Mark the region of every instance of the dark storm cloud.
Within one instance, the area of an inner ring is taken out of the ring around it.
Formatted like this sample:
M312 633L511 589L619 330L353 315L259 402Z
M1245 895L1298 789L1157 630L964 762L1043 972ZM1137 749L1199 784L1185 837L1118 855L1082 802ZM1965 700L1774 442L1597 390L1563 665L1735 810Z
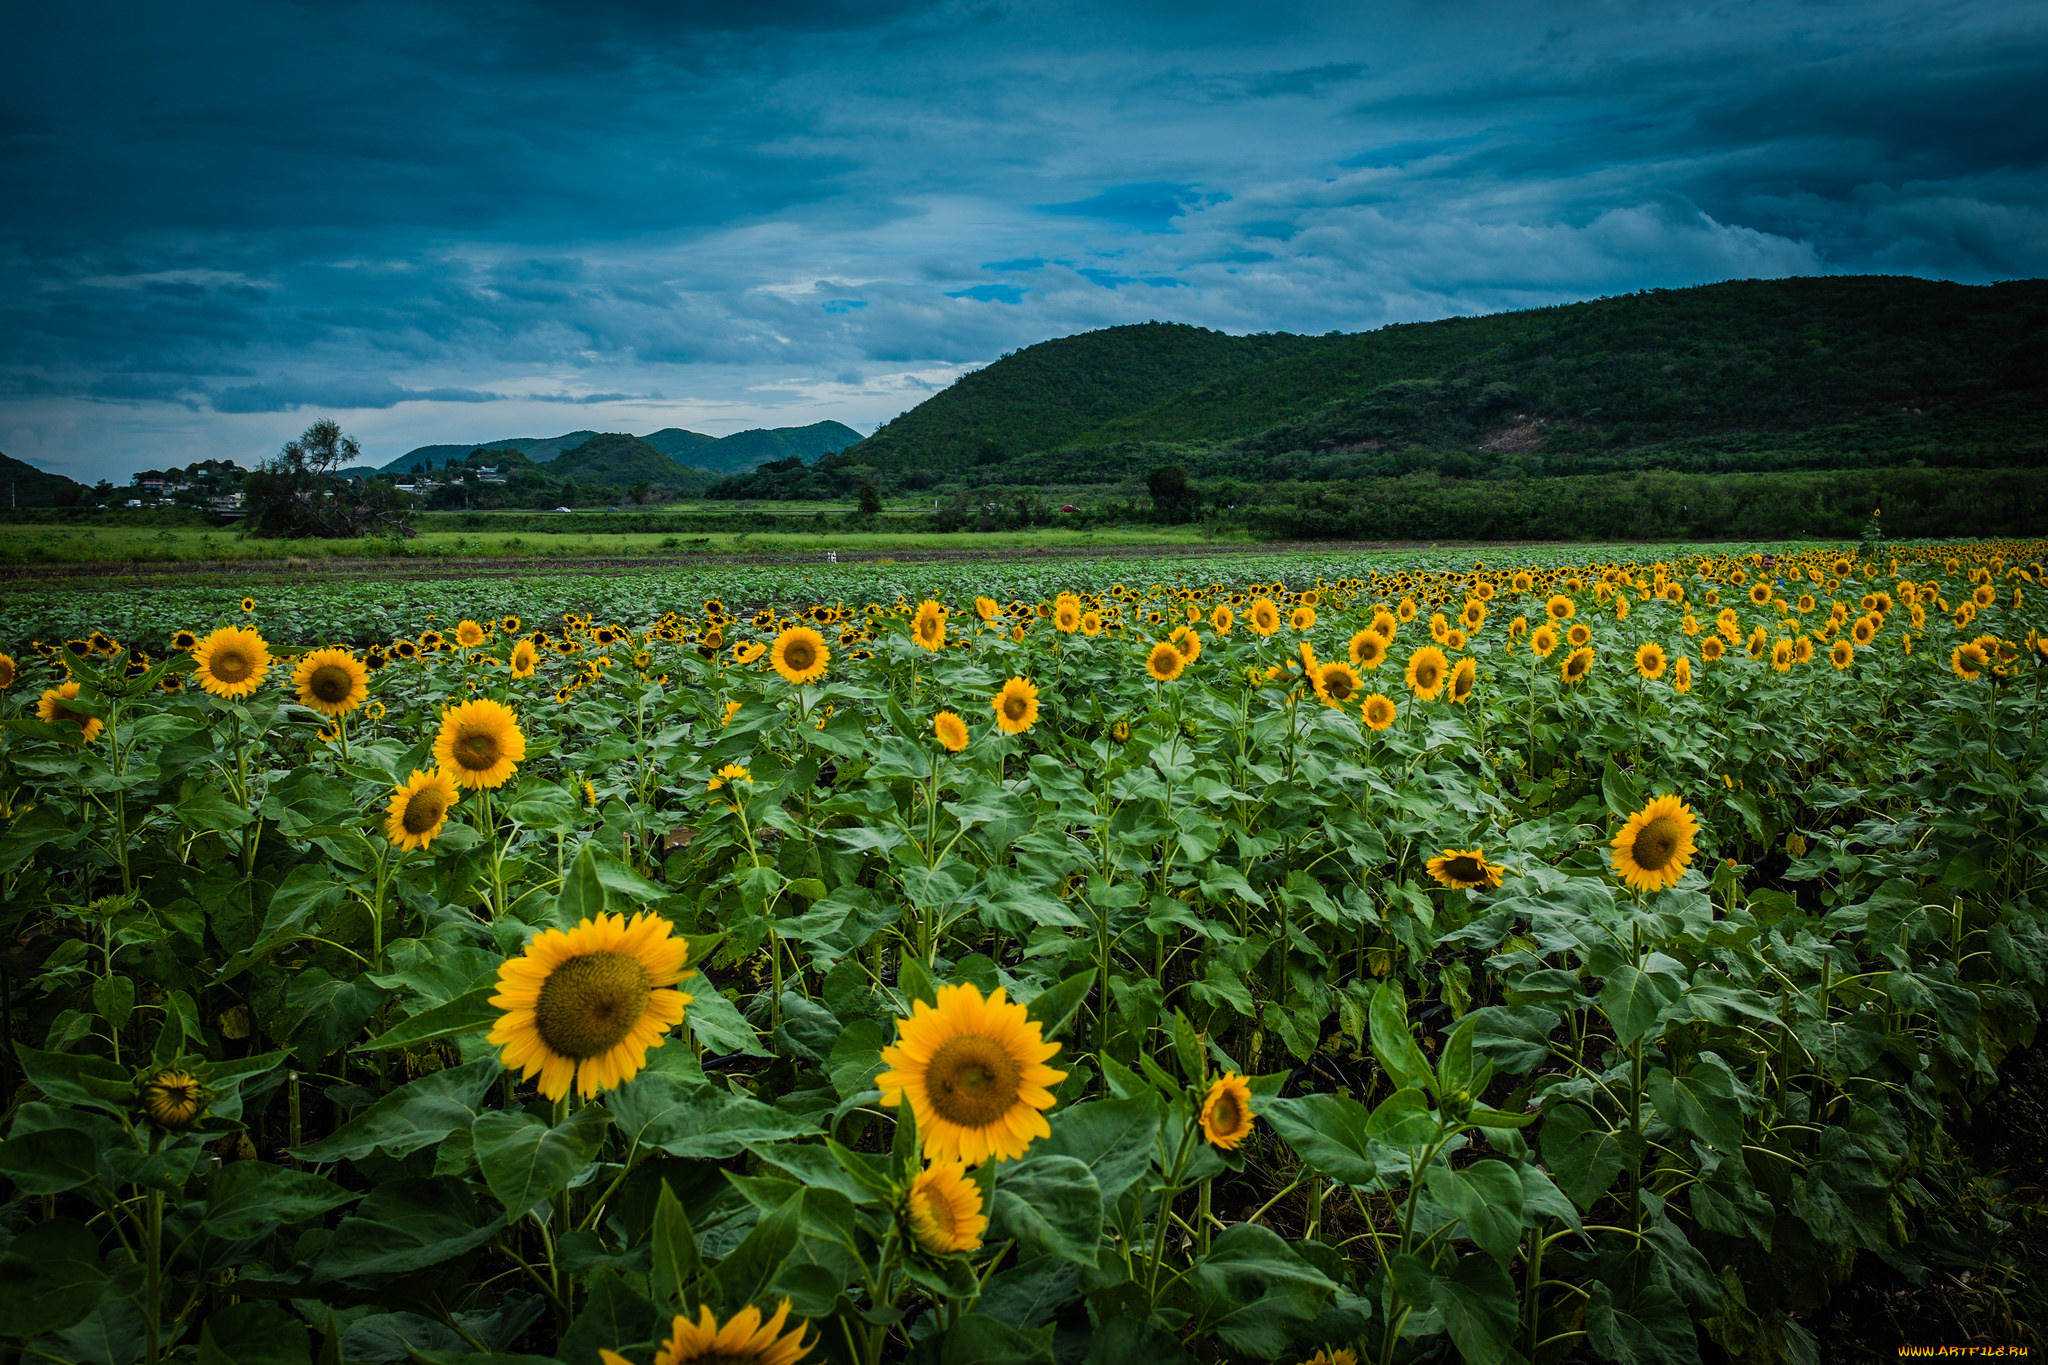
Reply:
M94 478L134 467L133 451L260 456L318 411L345 414L373 454L560 423L626 429L885 420L964 369L1045 337L1157 316L1235 330L1354 328L1749 275L1887 270L1977 281L2043 272L2048 253L2048 116L2034 89L2048 63L2048 24L2037 6L1897 0L1797 5L1476 4L1440 11L1269 0L1189 5L795 0L775 6L697 0L568 0L17 6L0 71L0 450Z

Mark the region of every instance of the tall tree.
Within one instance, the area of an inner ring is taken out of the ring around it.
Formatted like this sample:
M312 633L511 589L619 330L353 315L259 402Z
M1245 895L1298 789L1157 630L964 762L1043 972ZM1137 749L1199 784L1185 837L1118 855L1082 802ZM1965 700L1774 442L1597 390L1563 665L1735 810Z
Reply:
M355 480L339 478L338 470L360 460L360 446L332 420L322 418L244 479L245 534L292 538L316 537L349 538L371 535L412 535L412 526L401 495L385 479Z

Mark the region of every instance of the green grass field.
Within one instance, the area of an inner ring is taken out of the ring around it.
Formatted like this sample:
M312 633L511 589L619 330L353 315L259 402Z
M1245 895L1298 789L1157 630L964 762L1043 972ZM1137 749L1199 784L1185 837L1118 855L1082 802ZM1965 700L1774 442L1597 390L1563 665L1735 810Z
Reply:
M185 527L60 526L0 523L0 564L59 565L216 562L226 564L346 559L597 558L648 556L854 552L1061 548L1199 544L1216 538L1194 527L1046 528L1015 532L949 533L875 531L830 533L813 530L678 533L427 530L409 540L281 540L238 537L232 530Z

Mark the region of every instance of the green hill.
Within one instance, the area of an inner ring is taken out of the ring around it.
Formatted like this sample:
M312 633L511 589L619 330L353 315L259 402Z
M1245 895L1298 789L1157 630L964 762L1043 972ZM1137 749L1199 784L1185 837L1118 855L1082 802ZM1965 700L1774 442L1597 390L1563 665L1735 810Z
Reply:
M585 486L597 485L627 487L644 480L662 489L692 494L701 492L711 481L705 471L685 466L644 441L629 434L598 434L557 456L544 467L549 476Z
M552 461L565 450L582 444L598 433L582 430L548 438L518 437L468 444L437 444L416 448L383 466L383 471L391 473L414 472L441 467L451 460L458 464L463 463L472 452L483 449L496 450L510 449L519 451L535 462Z
M36 507L56 505L70 500L59 495L70 491L82 496L85 487L64 476L46 471L0 453L0 500L0 506Z
M715 443L719 439L705 434L678 428L665 428L640 437L645 442L662 453L689 462L685 457L691 452Z
M890 483L975 485L1116 482L1174 462L1198 477L1266 482L1377 477L1432 471L1455 477L1527 477L1657 468L1711 471L1851 468L1914 463L1964 465L2048 462L2048 280L1974 287L1889 276L1735 282L1482 317L1400 325L1356 335L1234 337L1166 323L1116 328L1038 344L965 377L819 468L820 475L864 465Z

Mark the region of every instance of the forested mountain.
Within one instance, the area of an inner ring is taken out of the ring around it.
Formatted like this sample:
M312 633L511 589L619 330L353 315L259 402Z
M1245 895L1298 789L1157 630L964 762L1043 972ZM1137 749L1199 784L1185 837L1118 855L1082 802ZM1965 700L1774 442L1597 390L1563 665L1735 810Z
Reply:
M1391 326L1360 335L1235 337L1167 323L1120 327L1034 345L967 376L809 474L859 468L896 487L1118 482L1170 461L1194 476L1261 482L1383 476L1433 470L1452 477L1556 475L1630 469L1751 470L1850 468L1903 462L2027 464L2048 454L2048 281L1975 287L1890 276L1729 282L1493 316Z
M685 466L718 474L741 473L768 462L795 457L807 463L862 440L859 432L834 420L801 427L746 430L721 438L679 428L665 428L635 439L650 449ZM441 444L418 447L382 467L382 473L414 473L463 462L476 450L516 450L538 466L550 464L569 452L583 447L600 433L583 430L547 438L507 438L469 445ZM566 474L558 471L556 476L588 481L584 473Z
M25 462L0 454L0 507L42 507L56 505L69 505L85 493L85 488L69 478L40 469Z

